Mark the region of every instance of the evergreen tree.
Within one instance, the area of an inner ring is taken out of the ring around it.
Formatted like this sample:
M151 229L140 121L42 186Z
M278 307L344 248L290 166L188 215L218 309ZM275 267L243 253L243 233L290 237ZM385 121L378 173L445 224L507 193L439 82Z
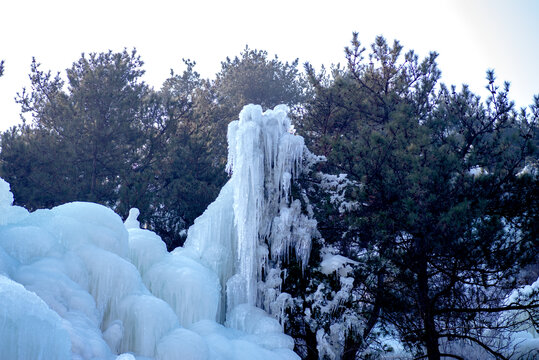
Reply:
M267 51L252 49L246 46L239 56L232 59L228 58L221 63L221 71L216 75L215 85L219 103L229 108L230 113L237 114L246 105L250 103L261 105L265 109L272 108L277 105L282 104L293 106L301 103L304 99L304 85L302 77L298 69L298 59L291 62L283 62L276 56L272 59L268 59Z
M283 102L292 105L299 102L302 90L296 62L289 64L267 59L267 52L247 49L240 56L225 61L215 81L203 80L194 69L195 62L185 61L187 68L182 74L171 74L159 92L152 91L141 80L143 63L135 52L107 53L84 55L67 71L67 85L61 77L41 70L35 59L31 67L31 90L22 92L18 97L23 113L30 114L33 121L3 134L1 173L12 185L17 203L31 209L54 206L68 201L81 200L100 202L112 207L124 217L132 206L139 208L141 221L159 234L171 249L182 243L185 235L180 235L204 210L215 197L226 180L225 166L227 149L226 130L229 122L237 118L242 106L252 101L272 107Z
M186 70L181 74L171 73L171 77L165 81L159 95L163 125L164 142L161 154L154 168L152 184L153 194L152 208L148 220L150 226L158 232L171 250L184 242L186 233L181 230L186 230L216 197L221 187L227 181L221 154L215 151L213 143L225 141L225 134L215 132L215 104L210 82L201 78L194 69L195 63L185 59Z
M151 90L139 79L143 75L142 62L135 52L108 53L84 55L67 70L67 85L58 74L53 77L50 72L43 72L35 59L31 67L31 91L23 90L16 101L21 105L23 113L30 113L34 122L30 125L24 124L4 136L2 143L2 176L12 183L16 201L32 209L45 206L53 206L67 201L80 200L97 202L115 207L121 202L120 189L130 183L136 174L146 169L152 154L151 132L153 128L152 119L145 113L148 109L146 101ZM22 163L28 163L26 184L13 177L20 163L14 159L24 159ZM44 193L31 195L36 189L40 189Z
M532 141L537 131L537 104L531 107L532 113L517 113L508 99L508 84L502 89L496 88L493 73L488 74L490 96L484 103L465 87L458 93L443 86L436 92L436 86L440 73L436 65L434 52L422 61L411 51L401 57L402 47L397 41L390 47L382 37L377 37L366 63L361 45L355 34L351 47L346 49L348 69L334 71L333 78L323 78L307 67L317 97L307 105L307 113L300 123L302 132L313 152L326 155L327 161L321 171L346 174L347 181L339 196L324 201L322 191L313 191L322 234L327 242L358 263L354 268L354 291L362 295L357 306L365 314L366 325L359 328L348 327L343 342L343 358L354 358L367 346L366 341L374 324L395 332L408 347L419 356L438 359L443 355L459 358L463 356L452 344L474 343L489 356L505 358L510 350L502 337L523 323L508 315L525 309L528 326L537 321L537 301L508 304L504 301L518 285L519 271L537 255L537 177L518 174L528 164L536 163L537 157ZM488 337L497 330L495 342Z
M261 105L264 110L271 109L280 104L286 104L293 110L306 99L306 81L298 69L298 59L291 63L282 61L276 56L272 59L268 58L267 51L252 49L246 47L240 54L232 59L228 58L221 63L221 71L216 74L216 78L212 85L214 100L218 106L214 107L214 116L216 120L215 128L216 134L226 134L228 124L232 121L237 119L242 108L249 103ZM226 161L226 138L219 137L220 141L214 144L216 152L221 158L223 165Z

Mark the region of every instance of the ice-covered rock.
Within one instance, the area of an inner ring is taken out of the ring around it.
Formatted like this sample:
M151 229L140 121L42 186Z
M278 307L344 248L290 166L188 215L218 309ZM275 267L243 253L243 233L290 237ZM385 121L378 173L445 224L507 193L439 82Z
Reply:
M12 206L14 200L13 195L10 190L10 185L5 180L0 178L0 226L15 222L20 221L28 216L28 211L21 207L16 206Z
M176 313L182 326L187 326L204 319L217 320L221 290L216 274L201 264L178 251L169 255L162 261L157 263L148 270L144 277L144 282L154 295L166 301Z
M166 245L157 234L148 230L133 228L129 228L129 246L128 255L129 259L137 268L139 272L143 275L156 263L164 259L167 253Z
M10 190L10 185L5 180L0 178L0 208L6 208L12 205L14 199L13 195Z

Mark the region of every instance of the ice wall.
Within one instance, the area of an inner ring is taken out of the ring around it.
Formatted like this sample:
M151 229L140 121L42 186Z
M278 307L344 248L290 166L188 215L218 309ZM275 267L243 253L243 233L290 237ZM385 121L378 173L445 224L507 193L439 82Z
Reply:
M300 203L290 198L290 181L299 172L304 139L291 134L286 108L280 107L264 113L259 106L247 106L229 128L229 170L232 176L217 198L189 231L186 246L167 254L164 244L156 234L140 228L137 218L139 212L134 208L125 223L111 210L96 204L77 202L31 213L12 204L13 197L6 182L0 179L0 310L0 350L11 359L182 359L189 360L300 359L293 351L293 339L284 334L278 318L289 296L280 292L281 277L280 262L293 248L300 261L307 260L313 222L302 214Z

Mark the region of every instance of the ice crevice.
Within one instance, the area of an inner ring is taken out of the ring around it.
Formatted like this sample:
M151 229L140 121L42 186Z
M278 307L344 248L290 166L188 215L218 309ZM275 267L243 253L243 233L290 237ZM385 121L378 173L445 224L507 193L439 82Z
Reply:
M310 251L310 240L316 232L316 222L302 211L300 202L291 197L291 183L300 172L304 148L303 138L293 134L287 108L282 106L263 112L261 106L247 105L228 128L229 151L227 169L231 175L218 197L189 229L185 246L168 253L163 242L155 233L141 228L137 218L139 210L133 209L125 223L112 210L96 204L76 202L33 212L13 205L13 197L6 182L0 179L0 333L2 356L11 359L201 359L269 359L300 359L293 351L294 340L282 332L282 320L290 295L282 292L282 263L294 253L299 263L306 265Z

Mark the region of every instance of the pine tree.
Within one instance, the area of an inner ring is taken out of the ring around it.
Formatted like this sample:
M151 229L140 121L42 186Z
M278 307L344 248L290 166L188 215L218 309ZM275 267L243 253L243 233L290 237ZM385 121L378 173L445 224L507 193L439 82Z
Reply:
M31 125L24 124L4 137L2 145L3 174L12 184L17 202L33 209L75 200L91 201L117 207L121 201L119 190L128 185L136 174L146 169L152 154L152 119L147 116L146 100L150 93L149 89L140 79L143 73L142 62L135 52L108 53L84 55L67 70L67 85L58 73L55 77L41 70L39 64L34 60L31 66L31 90L20 93L17 100L23 112L30 114L33 120ZM31 169L25 178L29 181L26 187L20 179L11 179L19 164L13 160L22 156L30 165ZM40 196L30 196L31 188L47 190ZM9 150L22 149L24 153L18 154Z
M531 107L532 113L517 113L508 98L508 84L502 89L496 88L493 73L488 74L490 95L485 104L465 87L458 93L443 86L437 92L436 87L440 74L433 53L422 61L411 51L402 56L402 47L397 41L390 47L382 37L377 37L366 62L365 51L355 34L351 47L346 49L348 69L335 69L332 78L325 78L307 69L317 96L307 105L307 114L301 121L301 130L313 152L325 155L327 160L321 171L346 174L348 183L339 202L323 201L324 191L314 191L314 203L333 205L328 208L317 207L320 229L326 241L357 262L354 274L354 289L363 294L366 325L360 332L350 327L343 345L344 358L355 358L364 347L372 321L398 335L411 352L438 360L445 353L458 358L463 356L451 344L473 343L490 356L502 358L509 353L502 337L516 329L518 323L506 315L502 324L500 314L516 313L509 310L527 309L527 320L537 321L537 301L506 305L504 301L518 285L519 271L537 256L537 177L518 174L526 165L538 162L532 140L537 134L537 104ZM496 343L486 336L487 331L496 331Z
M163 145L161 153L154 166L152 183L153 195L152 205L148 218L149 225L156 230L167 244L168 248L172 249L182 244L185 239L185 231L216 197L221 187L227 181L222 158L223 154L215 151L215 143L225 141L225 134L216 132L215 104L210 82L201 78L194 68L196 64L189 60L185 60L186 69L180 74L173 73L164 83L158 95L162 112Z

